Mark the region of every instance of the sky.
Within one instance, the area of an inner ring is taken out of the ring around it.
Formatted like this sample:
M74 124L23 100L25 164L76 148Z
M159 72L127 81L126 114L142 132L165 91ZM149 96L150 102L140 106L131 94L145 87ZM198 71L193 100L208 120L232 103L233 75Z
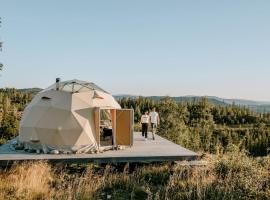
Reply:
M134 1L128 0L94 0L45 0L41 1L31 0L0 0L0 15L2 22L0 29L0 40L4 42L0 58L5 67L0 77L0 87L14 87L19 88L38 87L45 88L54 83L56 76L63 80L78 79L94 82L113 94L156 95L182 96L187 95L205 95L229 98L239 98L255 100L270 101L270 1L266 0L176 0L138 0Z

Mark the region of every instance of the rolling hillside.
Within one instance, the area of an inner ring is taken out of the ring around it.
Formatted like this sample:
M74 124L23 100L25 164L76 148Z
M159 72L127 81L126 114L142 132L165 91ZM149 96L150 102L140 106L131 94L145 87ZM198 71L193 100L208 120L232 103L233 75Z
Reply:
M243 99L229 99L221 98L213 96L206 96L209 102L215 105L222 106L230 105L234 104L236 105L248 107L252 110L259 113L270 112L270 102L260 101L255 101ZM177 102L192 102L197 101L204 97L201 96L180 96L176 97L170 97ZM25 93L29 93L34 95L41 91L43 89L39 88L25 88L23 89L19 89L20 92ZM114 95L114 97L118 100L124 98L137 98L140 96L132 95L128 95L122 94L124 95ZM147 96L146 98L152 99L158 101L166 97L164 96Z
M215 105L222 106L230 105L234 104L236 105L248 107L252 110L256 112L262 113L266 112L270 112L270 102L259 101L255 101L242 99L227 99L211 96L207 96L204 98L207 98L209 102ZM177 102L192 102L197 101L205 97L197 96L181 96L177 97L170 97L173 99ZM137 98L140 96L130 95L115 95L116 100L117 99L126 98ZM146 97L157 101L162 99L166 97L164 96L150 96Z

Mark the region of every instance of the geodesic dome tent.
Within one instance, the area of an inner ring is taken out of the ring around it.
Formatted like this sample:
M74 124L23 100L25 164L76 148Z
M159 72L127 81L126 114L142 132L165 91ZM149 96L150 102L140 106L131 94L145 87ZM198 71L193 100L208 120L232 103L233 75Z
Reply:
M113 97L113 96L93 83L76 80L72 80L70 81L60 82L58 81L53 85L37 94L29 105L25 109L20 125L19 141L26 149L30 149L47 153L54 150L65 152L82 153L92 153L98 150L97 132L99 131L99 125L96 121L95 116L95 110L104 108L109 109L120 109L120 106Z

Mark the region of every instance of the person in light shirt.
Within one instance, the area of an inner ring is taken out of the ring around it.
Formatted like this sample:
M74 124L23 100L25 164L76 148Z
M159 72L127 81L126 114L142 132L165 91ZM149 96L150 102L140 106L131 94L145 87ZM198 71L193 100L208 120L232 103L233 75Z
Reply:
M150 120L150 118L148 114L148 112L145 112L144 116L143 114L141 118L142 130L142 136L145 137L146 140L148 136L148 128Z
M150 114L151 125L152 129L152 134L153 140L155 140L155 136L157 128L160 122L159 114L157 113L155 108L154 107Z

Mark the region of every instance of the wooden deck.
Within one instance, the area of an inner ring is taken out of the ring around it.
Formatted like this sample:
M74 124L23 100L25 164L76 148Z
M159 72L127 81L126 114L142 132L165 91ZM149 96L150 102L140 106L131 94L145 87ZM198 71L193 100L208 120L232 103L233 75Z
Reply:
M125 162L134 163L149 163L153 162L176 161L181 161L185 160L189 161L198 159L198 155L195 153L171 142L157 135L155 140L150 139L146 141L142 138L141 134L136 132L134 135L134 146L130 148L124 150L112 151L108 151L103 153L97 154L85 154L63 155L37 154L33 154L27 153L23 151L15 151L10 148L10 144L0 146L0 165L5 166L14 162L28 161L41 160L46 160L52 163L88 163L92 162L99 163L127 163Z

